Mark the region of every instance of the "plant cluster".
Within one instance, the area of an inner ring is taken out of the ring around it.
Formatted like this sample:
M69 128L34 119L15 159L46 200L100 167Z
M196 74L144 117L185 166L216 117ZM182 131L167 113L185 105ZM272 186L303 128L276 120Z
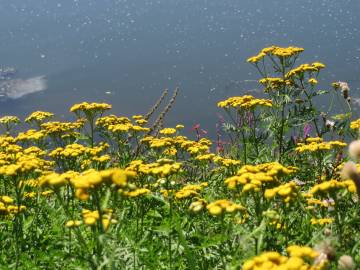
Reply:
M0 264L6 269L242 269L291 269L295 270L354 269L360 266L360 212L359 201L360 187L359 164L346 162L351 158L356 162L360 155L360 142L350 144L350 156L346 155L347 142L359 137L360 119L351 122L352 111L348 85L343 82L335 82L330 90L318 90L319 75L325 65L318 62L296 65L303 48L271 46L247 60L260 72L259 84L263 86L266 97L241 96L228 98L217 104L227 116L216 141L203 137L198 125L193 129L197 132L195 140L182 135L183 124L164 128L164 117L174 103L178 90L174 94L167 106L151 124L152 117L166 96L167 90L147 114L129 117L106 114L112 108L109 104L84 102L70 107L76 120L68 122L54 121L54 113L38 111L28 116L20 128L21 120L13 115L0 118L0 127L4 130L0 137ZM329 109L321 112L316 105L316 97L331 95ZM338 96L345 111L340 115L332 115L333 100ZM226 136L230 142L225 145L221 139Z

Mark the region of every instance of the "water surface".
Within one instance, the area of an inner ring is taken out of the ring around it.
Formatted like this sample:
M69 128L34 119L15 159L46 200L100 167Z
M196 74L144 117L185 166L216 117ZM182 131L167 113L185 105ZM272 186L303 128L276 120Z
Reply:
M198 122L206 129L213 131L217 120L216 102L229 96L242 94L259 86L251 81L258 78L256 70L245 60L263 47L275 44L282 46L294 45L304 47L306 51L301 58L301 62L317 60L328 65L322 76L324 82L349 81L353 97L360 97L360 0L295 0L291 1L269 0L121 0L66 0L61 1L49 0L2 0L0 7L0 44L0 66L14 66L19 72L17 76L24 79L44 75L47 81L47 90L27 95L17 99L0 102L0 115L14 114L23 117L36 109L49 110L65 118L69 118L68 108L74 103L84 101L103 101L113 104L113 114L126 115L146 113L165 88L172 90L179 86L181 90L174 107L167 119L168 126L183 122L188 127Z

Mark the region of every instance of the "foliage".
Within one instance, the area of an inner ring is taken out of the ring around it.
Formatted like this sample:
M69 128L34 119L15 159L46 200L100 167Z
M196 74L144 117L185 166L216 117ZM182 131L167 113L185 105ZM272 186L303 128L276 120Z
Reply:
M15 116L0 117L0 124L4 132L0 137L0 264L10 269L254 269L337 269L337 258L344 267L350 262L360 265L360 212L356 183L350 179L342 180L339 174L347 158L344 149L349 138L357 138L360 120L350 122L351 110L348 85L342 82L334 83L331 90L317 90L319 73L326 66L318 62L294 66L304 49L295 47L284 48L272 46L247 60L259 71L266 98L257 98L249 95L229 98L217 104L228 116L216 141L205 138L196 125L196 140L181 135L182 126L162 128L164 118L174 102L178 90L152 126L149 121L167 94L167 90L147 115L136 115L131 118L106 114L111 108L110 104L82 102L70 108L77 118L71 122L53 121L54 114L47 112L34 112L24 120L31 128L17 133L14 127L22 122ZM348 110L342 115L331 116L332 100L327 111L321 113L315 105L315 98L321 95L342 96ZM231 142L223 145L219 138L226 134Z

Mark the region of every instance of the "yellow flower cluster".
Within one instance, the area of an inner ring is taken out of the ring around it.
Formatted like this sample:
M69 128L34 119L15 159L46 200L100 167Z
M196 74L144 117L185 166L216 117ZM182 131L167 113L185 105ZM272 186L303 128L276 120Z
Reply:
M296 151L300 153L307 152L313 152L330 150L336 148L341 148L346 146L347 144L343 142L339 141L334 141L324 142L322 138L317 137L315 138L307 138L305 143L298 143L296 148L295 149Z
M80 144L74 143L75 144L70 144L65 147L66 148L59 147L54 150L48 155L53 158L62 158L60 157L67 158L71 158L69 157L76 158L86 154L90 156L96 156L100 154L102 152L110 146L106 143L103 143L98 146L94 147L86 147Z
M24 149L23 153L28 155L32 154L39 157L43 156L47 153L41 149L40 148L35 146L31 146L31 147Z
M145 188L136 188L133 190L127 191L119 190L119 193L126 197L128 197L132 198L144 196L149 194L152 192L149 189Z
M134 125L130 123L128 124L120 124L110 125L108 126L108 130L113 133L126 133L130 131L137 132L146 132L150 131L150 128L139 126L141 125Z
M221 108L226 108L232 107L234 108L246 110L253 109L258 106L271 107L272 107L272 101L268 99L257 99L250 95L245 95L243 96L231 97L226 100L218 102L217 106Z
M58 187L63 186L70 183L71 179L72 179L78 176L80 174L77 172L72 171L68 171L61 174L59 174L54 172L41 176L38 180L30 183L31 185L46 186L52 187L54 188Z
M310 222L312 226L313 225L324 225L331 224L335 221L334 220L333 218L320 218L322 219L311 218Z
M261 60L265 58L264 57L267 55L265 53L261 52L259 53L258 54L247 59L247 62L252 63L257 63Z
M20 123L20 121L18 117L14 116L4 116L0 118L0 124L7 124Z
M48 119L54 116L54 114L49 112L40 111L36 111L32 113L25 119L25 122L31 122L40 123L47 119Z
M288 47L284 47L270 46L272 47L267 47L261 50L258 54L247 59L247 62L254 63L256 63L263 59L266 55L270 55L269 56L273 55L281 58L285 57L289 57L297 55L302 52L304 51L304 49L299 47L291 47L293 46Z
M65 227L70 228L72 228L80 226L82 222L78 220L70 220L65 223Z
M298 192L297 188L296 183L292 182L288 182L290 183L287 183L271 189L266 189L264 194L265 198L270 199L274 198L277 195L279 195L282 200L286 203L290 202L293 199L297 197Z
M8 135L0 135L0 148L6 148L10 145L11 145L15 144L16 140L12 136Z
M206 207L210 214L214 216L218 216L223 214L226 213L235 213L240 211L245 212L246 212L246 208L240 205L224 199L220 200L218 200L207 205L207 207Z
M0 215L7 215L16 214L22 212L26 210L26 206L20 205L18 208L18 206L13 204L14 202L14 201L11 197L7 196L0 196Z
M318 72L322 69L325 68L325 65L321 63L317 62L315 62L311 64L303 64L289 71L285 76L287 78L292 78L298 76L298 77L303 76L304 73L307 72L311 73L314 72Z
M101 163L105 163L111 160L111 156L107 154L97 157L97 156L91 158L91 161L93 161Z
M195 157L196 160L203 161L212 161L215 157L216 155L212 153L207 153L205 154L201 154Z
M47 135L57 135L67 133L72 133L82 128L83 127L85 122L80 119L75 122L57 122L59 121L48 122L41 124L41 128L44 130Z
M309 80L308 78L308 83L312 85L314 85L318 84L318 81L314 78L310 78Z
M310 209L317 205L321 207L327 208L335 205L335 201L323 200L316 199L312 197L312 193L311 195L310 193L311 198L307 198L307 203L309 205L305 208Z
M18 135L15 139L18 141L38 141L44 138L46 134L44 134L46 133L42 130L39 131L34 129L30 129L24 132L20 132Z
M70 109L70 112L78 113L81 111L85 113L90 112L103 111L111 109L113 107L109 104L105 103L94 103L96 102L91 103L85 102L84 102L77 104L73 105Z
M13 176L13 177L22 175L34 172L41 172L44 170L49 170L53 164L53 163L37 157L33 154L31 154L27 155L20 152L19 152L16 158L15 163L4 165L0 167L0 175Z
M91 226L96 224L96 223L100 218L99 212L97 210L93 211L87 209L83 209L82 214L84 224L89 225ZM117 220L113 219L112 216L113 210L111 209L105 209L103 214L102 215L102 224L105 231L110 227L108 226L112 223L113 224L117 223Z
M359 130L360 128L360 118L356 120L355 120L350 123L350 127L351 129L355 129Z
M276 47L271 50L269 50L269 54L270 53L276 56L281 57L289 57L297 55L305 50L303 48L290 46L290 47L285 48L281 47Z
M75 192L75 196L79 199L85 201L89 199L90 195L90 190L95 189L99 186L107 183L116 185L120 190L126 188L129 180L137 175L133 172L127 171L120 169L109 169L101 171L89 170L82 173L75 177L70 180L71 184L75 187L76 191Z
M136 176L134 172L122 170L123 169L109 169L101 171L91 169L81 173L70 171L66 172L62 174L52 173L43 176L39 178L39 186L48 186L54 188L60 187L66 185L70 183L75 189L75 196L79 199L84 201L89 199L90 195L89 193L91 189L94 189L103 184L107 183L116 185L119 189L123 189L127 188L128 181L132 178Z
M245 192L253 190L255 191L259 191L263 184L277 182L280 177L289 175L298 170L294 167L285 167L280 164L276 162L267 163L256 165L246 165L241 168L237 173L237 175L225 179L225 183L230 189L234 189L239 185L243 186L242 192Z
M241 164L242 163L238 160L236 160L228 158L224 158L219 156L215 156L213 159L214 162L221 166L226 167L236 166Z
M170 135L175 134L177 130L174 128L165 128L163 129L162 129L158 132L161 134L166 135Z
M111 125L124 124L124 125L132 123L131 122L131 120L129 118L125 117L120 117L113 115L109 115L107 116L101 117L97 119L96 124L98 126L104 127L107 128Z
M203 161L212 161L217 164L224 167L227 167L239 165L241 163L239 160L235 160L228 158L224 158L213 153L208 153L204 154L201 154L195 157L196 160Z
M137 117L135 121L137 125L134 125L129 118L125 117L118 117L114 115L108 115L110 116L105 116L98 119L97 118L96 124L97 126L102 127L113 133L126 133L130 131L137 132L148 132L150 129L142 126L148 122L144 119L138 118Z
M278 90L282 88L287 85L291 85L291 81L289 80L285 80L281 78L277 77L266 77L259 80L259 83L265 86L265 92L268 92L274 90Z
M181 169L181 163L176 162L170 159L160 159L153 163L146 164L141 160L136 160L132 161L126 169L127 171L131 171L146 175L151 175L164 178L180 171Z
M198 196L200 191L204 189L203 188L208 186L208 184L209 183L205 182L197 185L187 185L175 193L175 198L179 200L184 199L191 197L195 197Z
M193 155L209 151L212 142L206 138L202 138L198 141L193 141L188 139L184 136L166 137L162 137L158 138L151 136L147 136L140 141L143 143L148 144L150 148L154 148L156 149L165 147L169 147L172 151L178 149L183 150Z
M352 193L356 193L356 188L355 183L351 180L340 181L336 180L332 180L326 181L315 185L311 188L310 193L316 195L322 195L335 191L339 189L346 189L350 192Z
M276 252L265 252L260 255L248 260L243 264L242 269L245 270L309 270L321 270L326 269L327 260L324 260L317 264L311 265L306 262L310 260L312 263L320 254L309 247L298 246L294 245L287 248L288 256L284 256Z
M96 211L92 211L87 209L83 209L82 212L82 216L84 224L91 226L95 225L98 221L100 217L99 211L95 210ZM111 209L105 209L104 212L101 217L102 217L102 225L105 231L108 230L110 224L114 224L118 221L112 218L113 210ZM66 222L65 227L72 228L79 226L83 223L82 222L78 220L70 220Z

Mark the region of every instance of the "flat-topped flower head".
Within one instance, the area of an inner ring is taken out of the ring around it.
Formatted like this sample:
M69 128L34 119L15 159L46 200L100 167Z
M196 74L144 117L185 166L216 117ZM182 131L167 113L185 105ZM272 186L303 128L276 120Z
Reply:
M290 167L286 167L276 162L266 163L255 165L246 165L240 168L235 176L232 176L225 179L225 183L229 189L234 189L241 185L242 189L242 192L256 191L260 191L262 186L268 183L276 183L281 177L289 175L297 171L297 168L289 166Z
M165 129L161 129L159 132L160 134L167 135L171 135L176 133L178 131L174 128L163 128Z
M206 207L209 213L210 214L214 216L219 216L223 214L228 213L232 214L240 211L245 212L246 212L246 209L242 206L233 202L228 200L222 199L223 200L218 200L207 205Z
M284 80L283 78L277 77L267 77L260 79L259 82L261 84L265 87L265 92L271 92L269 91L279 90L286 86L290 85L293 83L289 80Z
M265 198L269 199L273 199L274 197L278 197L286 203L288 203L292 200L296 198L298 194L297 186L295 182L289 182L276 187L271 189L266 189L264 194Z
M300 47L295 47L292 46L288 47L276 47L268 53L272 53L271 54L281 58L285 57L289 57L297 55L302 52L304 51L304 49Z
M321 260L319 263L315 261L320 255L320 254L310 247L293 245L288 247L287 250L289 256L284 256L277 252L271 251L264 252L261 254L249 260L245 261L242 267L243 270L269 270L273 269L290 270L304 269L313 270L322 270L326 269L327 265L327 260Z
M5 124L16 123L20 123L20 119L18 117L14 116L4 116L0 118L0 124Z
M9 133L14 126L20 123L21 123L19 118L15 116L4 116L0 118L0 127L2 127L5 131L5 132Z
M311 74L313 73L317 73L326 66L322 63L316 62L311 64L305 63L307 64L302 64L299 66L292 69L285 74L285 77L295 79L293 78L303 77L305 73Z
M25 119L25 122L32 122L40 124L41 123L50 118L54 116L54 114L50 112L40 111L36 111L32 113Z
M268 99L257 99L250 95L244 95L246 96L231 97L226 100L218 102L217 106L221 108L223 108L227 109L231 107L233 108L246 110L253 109L259 106L270 107L272 107L272 101Z
M298 143L296 148L295 149L295 150L300 153L307 152L330 151L328 150L339 149L345 147L347 144L341 141L332 141L324 142L322 138L317 137L313 138L312 139L311 137L306 139L305 143Z
M265 58L265 56L275 56L279 58L288 58L294 56L296 56L305 50L303 48L291 46L287 47L270 46L270 47L263 48L258 54L247 59L247 62L251 63L256 64Z
M72 112L76 113L82 111L82 112L95 111L103 111L111 109L113 107L109 104L105 103L94 103L96 102L91 103L85 102L84 102L77 104L73 105L70 109L70 112Z
M360 130L360 118L356 120L355 120L350 123L350 128L356 130Z
M356 193L356 188L355 183L351 180L340 181L333 179L332 180L326 181L323 182L315 185L311 188L310 193L314 195L326 196L330 193L338 190L343 189L347 190L351 193Z

